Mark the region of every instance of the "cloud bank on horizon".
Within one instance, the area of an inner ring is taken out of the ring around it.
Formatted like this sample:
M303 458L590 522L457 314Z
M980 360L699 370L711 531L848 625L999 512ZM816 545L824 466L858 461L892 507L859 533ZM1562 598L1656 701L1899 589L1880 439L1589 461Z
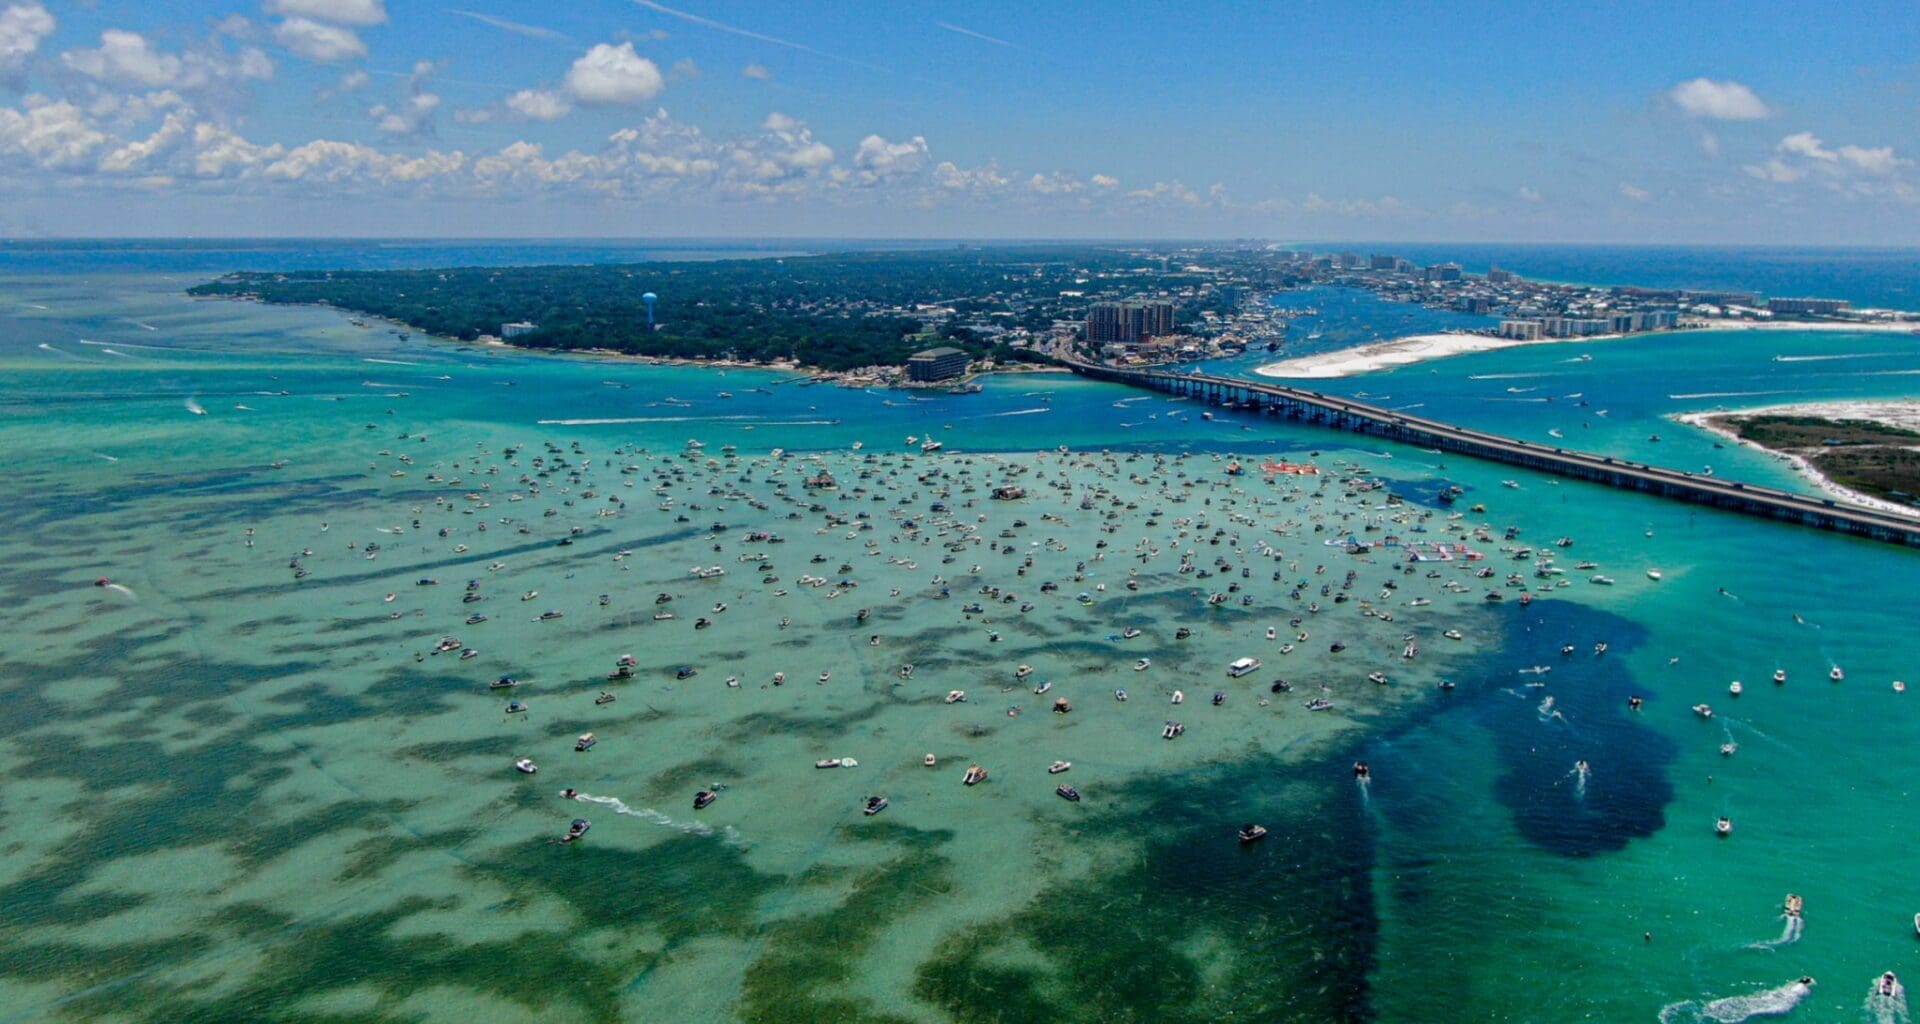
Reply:
M1236 29L1165 23L1164 14L1105 6L983 21L894 8L805 12L631 0L629 10L589 11L502 2L390 9L384 0L294 0L198 5L193 18L130 3L55 8L40 0L0 0L0 178L15 198L0 233L177 233L188 217L199 233L489 233L1458 238L1909 242L1920 217L1913 65L1853 48L1842 65L1778 74L1779 40L1754 32L1752 52L1721 51L1702 75L1695 55L1644 53L1619 66L1540 53L1515 81L1486 51L1454 54L1422 27L1385 25L1369 12L1269 12ZM1109 35L1152 40L1140 58L1106 59ZM1653 28L1624 17L1615 32L1653 40Z

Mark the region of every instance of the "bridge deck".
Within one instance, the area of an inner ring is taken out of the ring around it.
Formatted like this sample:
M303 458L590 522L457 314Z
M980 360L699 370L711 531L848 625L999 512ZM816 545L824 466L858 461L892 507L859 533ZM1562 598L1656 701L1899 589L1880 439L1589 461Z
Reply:
M1920 546L1920 518L1863 507L1713 476L1706 476L1560 447L1552 447L1386 409L1347 398L1284 385L1204 374L1128 369L1074 361L1067 364L1076 372L1089 377L1195 397L1215 404L1251 405L1267 412L1384 437L1404 442L1747 514L1801 524L1897 544Z

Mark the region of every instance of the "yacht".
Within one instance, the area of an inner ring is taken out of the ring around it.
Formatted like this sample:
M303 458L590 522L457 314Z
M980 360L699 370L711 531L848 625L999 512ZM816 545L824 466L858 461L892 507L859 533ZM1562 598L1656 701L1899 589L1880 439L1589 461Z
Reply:
M1056 794L1064 799L1073 802L1078 802L1082 799L1079 791L1074 787L1070 785L1063 785L1056 788Z
M538 770L537 765L531 759L525 758L514 761L514 767L521 772L527 774L535 774Z
M1227 673L1230 677L1239 678L1258 670L1261 666L1261 662L1257 659L1249 657L1242 657L1232 662L1227 669Z

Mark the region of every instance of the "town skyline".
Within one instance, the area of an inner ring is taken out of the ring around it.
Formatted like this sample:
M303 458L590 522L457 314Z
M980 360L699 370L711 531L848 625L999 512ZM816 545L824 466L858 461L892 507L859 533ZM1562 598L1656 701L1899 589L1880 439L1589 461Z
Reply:
M1739 52L1705 51L1692 41L1737 15L1734 9L1624 6L1545 13L1499 4L1466 18L1425 9L1187 7L1177 16L1130 6L843 6L804 12L738 5L609 0L554 9L530 3L388 4L383 0L57 4L0 0L0 177L16 200L0 216L0 236L267 236L1134 239L1260 238L1451 242L1881 245L1909 243L1920 224L1920 177L1912 160L1920 68L1900 51L1920 15L1890 4L1739 10Z

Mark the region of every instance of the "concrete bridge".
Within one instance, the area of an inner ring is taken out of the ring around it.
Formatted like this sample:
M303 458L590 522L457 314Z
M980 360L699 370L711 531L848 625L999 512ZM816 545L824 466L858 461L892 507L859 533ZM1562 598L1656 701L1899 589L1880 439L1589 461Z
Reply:
M1153 389L1200 400L1206 403L1355 431L1425 448L1431 448L1740 513L1804 525L1900 545L1920 546L1920 518L1776 489L1563 448L1547 446L1386 409L1347 398L1284 385L1197 373L1115 367L1075 360L1067 363L1075 372L1091 378Z

